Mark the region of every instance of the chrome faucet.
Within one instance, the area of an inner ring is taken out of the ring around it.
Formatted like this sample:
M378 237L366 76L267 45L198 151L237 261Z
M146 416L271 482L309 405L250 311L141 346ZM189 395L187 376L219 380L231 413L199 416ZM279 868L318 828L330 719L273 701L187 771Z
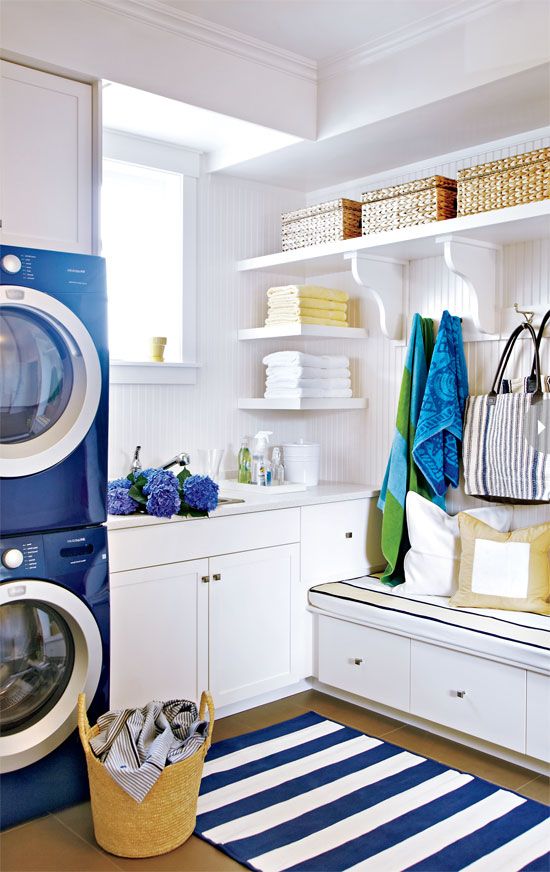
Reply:
M163 464L162 465L162 469L167 469L173 466L178 465L181 467L185 467L189 465L191 461L190 455L186 452L182 452L177 455L169 461Z
M133 459L131 465L130 472L135 475L139 473L142 469L142 465L139 456L141 450L141 446L137 445L135 449Z

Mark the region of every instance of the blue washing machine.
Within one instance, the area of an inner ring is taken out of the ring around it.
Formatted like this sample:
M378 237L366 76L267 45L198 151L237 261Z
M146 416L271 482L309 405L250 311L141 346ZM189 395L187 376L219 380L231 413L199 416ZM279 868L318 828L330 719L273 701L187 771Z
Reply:
M0 538L0 753L1 793L0 822L2 827L12 826L30 818L82 801L88 794L85 760L76 729L77 698L80 692L86 693L90 723L109 709L109 606L107 530L100 527Z
M100 524L106 520L107 440L108 432L108 354L105 261L98 257L0 245L0 524L4 535L63 529Z

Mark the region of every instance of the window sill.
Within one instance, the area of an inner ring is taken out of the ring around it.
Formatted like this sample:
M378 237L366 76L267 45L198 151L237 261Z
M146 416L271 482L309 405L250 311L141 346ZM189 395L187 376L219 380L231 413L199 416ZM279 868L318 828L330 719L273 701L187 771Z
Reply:
M149 361L137 362L114 360L110 364L110 384L179 384L188 385L196 383L197 371L201 364L172 362L157 363Z

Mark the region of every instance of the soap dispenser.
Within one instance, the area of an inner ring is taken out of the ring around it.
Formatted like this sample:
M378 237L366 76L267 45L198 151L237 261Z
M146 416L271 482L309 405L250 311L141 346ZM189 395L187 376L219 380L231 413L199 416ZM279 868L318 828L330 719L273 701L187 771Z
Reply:
M273 431L260 431L256 434L252 462L252 483L263 486L267 484L266 476L267 458L269 439Z

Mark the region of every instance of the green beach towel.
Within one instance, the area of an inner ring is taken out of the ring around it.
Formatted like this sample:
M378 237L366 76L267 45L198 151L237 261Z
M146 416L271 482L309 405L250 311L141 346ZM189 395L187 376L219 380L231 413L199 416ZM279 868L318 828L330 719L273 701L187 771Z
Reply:
M384 583L393 586L404 582L403 562L409 543L406 525L405 504L407 491L413 491L444 507L444 497L437 497L432 491L422 473L413 460L412 451L434 345L433 319L423 319L419 314L414 314L399 398L396 422L396 429L378 503L383 513L381 549L387 562L387 566L381 578Z

